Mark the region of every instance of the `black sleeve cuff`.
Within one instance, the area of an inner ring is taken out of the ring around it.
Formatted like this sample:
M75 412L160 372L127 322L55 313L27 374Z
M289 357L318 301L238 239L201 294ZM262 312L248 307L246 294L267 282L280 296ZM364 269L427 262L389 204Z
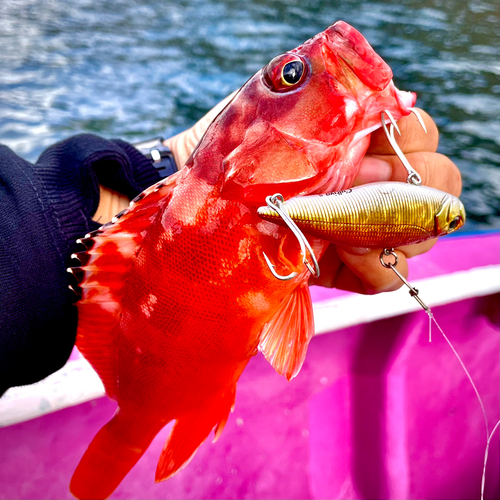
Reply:
M36 163L36 170L44 185L67 244L69 255L74 252L76 239L99 226L90 219L97 209L99 201L99 184L119 192L132 199L149 186L160 180L160 176L150 160L129 144L120 140L109 141L90 134L82 134L56 144L45 151Z
M101 225L91 220L99 204L99 183L132 198L161 178L151 161L129 144L120 140L109 141L93 135L86 134L73 137L48 148L33 165L16 156L10 149L0 145L0 379L0 395L11 386L28 384L40 380L64 365L70 354L76 337L77 313L72 292L68 288L69 276L66 270L70 263L70 255L79 249L76 240Z

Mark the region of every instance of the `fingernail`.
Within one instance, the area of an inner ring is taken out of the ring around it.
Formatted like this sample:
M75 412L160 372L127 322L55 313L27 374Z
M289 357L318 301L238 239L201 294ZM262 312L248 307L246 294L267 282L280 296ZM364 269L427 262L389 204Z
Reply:
M354 184L359 185L374 182L381 182L390 180L392 173L392 167L390 163L384 160L369 155L364 157L361 163L359 171Z

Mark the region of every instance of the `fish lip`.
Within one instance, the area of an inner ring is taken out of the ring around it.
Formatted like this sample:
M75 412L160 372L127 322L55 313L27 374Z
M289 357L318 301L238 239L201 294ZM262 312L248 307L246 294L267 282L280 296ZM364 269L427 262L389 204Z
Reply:
M400 108L402 116L410 114L410 109L414 106L416 99L416 94L412 92L404 91L397 89L392 80L389 84L392 90ZM362 139L376 130L382 127L381 119L380 122L356 133L355 134L351 143L351 147L355 145ZM386 124L390 124L390 120L386 119Z
M403 114L406 115L410 113L410 108L412 108L415 104L417 96L414 92L404 91L397 89L391 81L394 91L395 91L395 95L399 105L404 112Z

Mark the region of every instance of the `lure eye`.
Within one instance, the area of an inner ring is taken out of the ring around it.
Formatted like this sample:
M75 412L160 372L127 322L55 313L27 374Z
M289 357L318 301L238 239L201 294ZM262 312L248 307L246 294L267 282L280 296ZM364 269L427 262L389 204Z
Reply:
M264 80L271 90L278 92L286 92L295 89L298 85L304 81L308 71L308 67L303 58L295 54L284 54L275 58L264 68L263 72Z
M451 230L455 230L457 227L461 219L459 216L456 216L449 224L449 229Z

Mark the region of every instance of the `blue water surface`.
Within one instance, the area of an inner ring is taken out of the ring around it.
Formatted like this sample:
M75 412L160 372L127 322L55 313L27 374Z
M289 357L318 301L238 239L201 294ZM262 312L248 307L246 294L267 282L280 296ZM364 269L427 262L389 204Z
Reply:
M189 126L229 93L241 85L275 55L293 48L338 19L343 19L358 28L393 69L395 82L399 88L416 91L419 97L418 104L433 116L441 131L440 152L450 156L460 169L464 180L463 198L469 217L468 228L500 228L500 76L499 45L500 17L498 0L397 0L375 1L249 0L245 1L181 0L1 0L0 5L0 140L29 160L35 160L44 148L75 133L87 132L134 141L162 134L168 136Z

